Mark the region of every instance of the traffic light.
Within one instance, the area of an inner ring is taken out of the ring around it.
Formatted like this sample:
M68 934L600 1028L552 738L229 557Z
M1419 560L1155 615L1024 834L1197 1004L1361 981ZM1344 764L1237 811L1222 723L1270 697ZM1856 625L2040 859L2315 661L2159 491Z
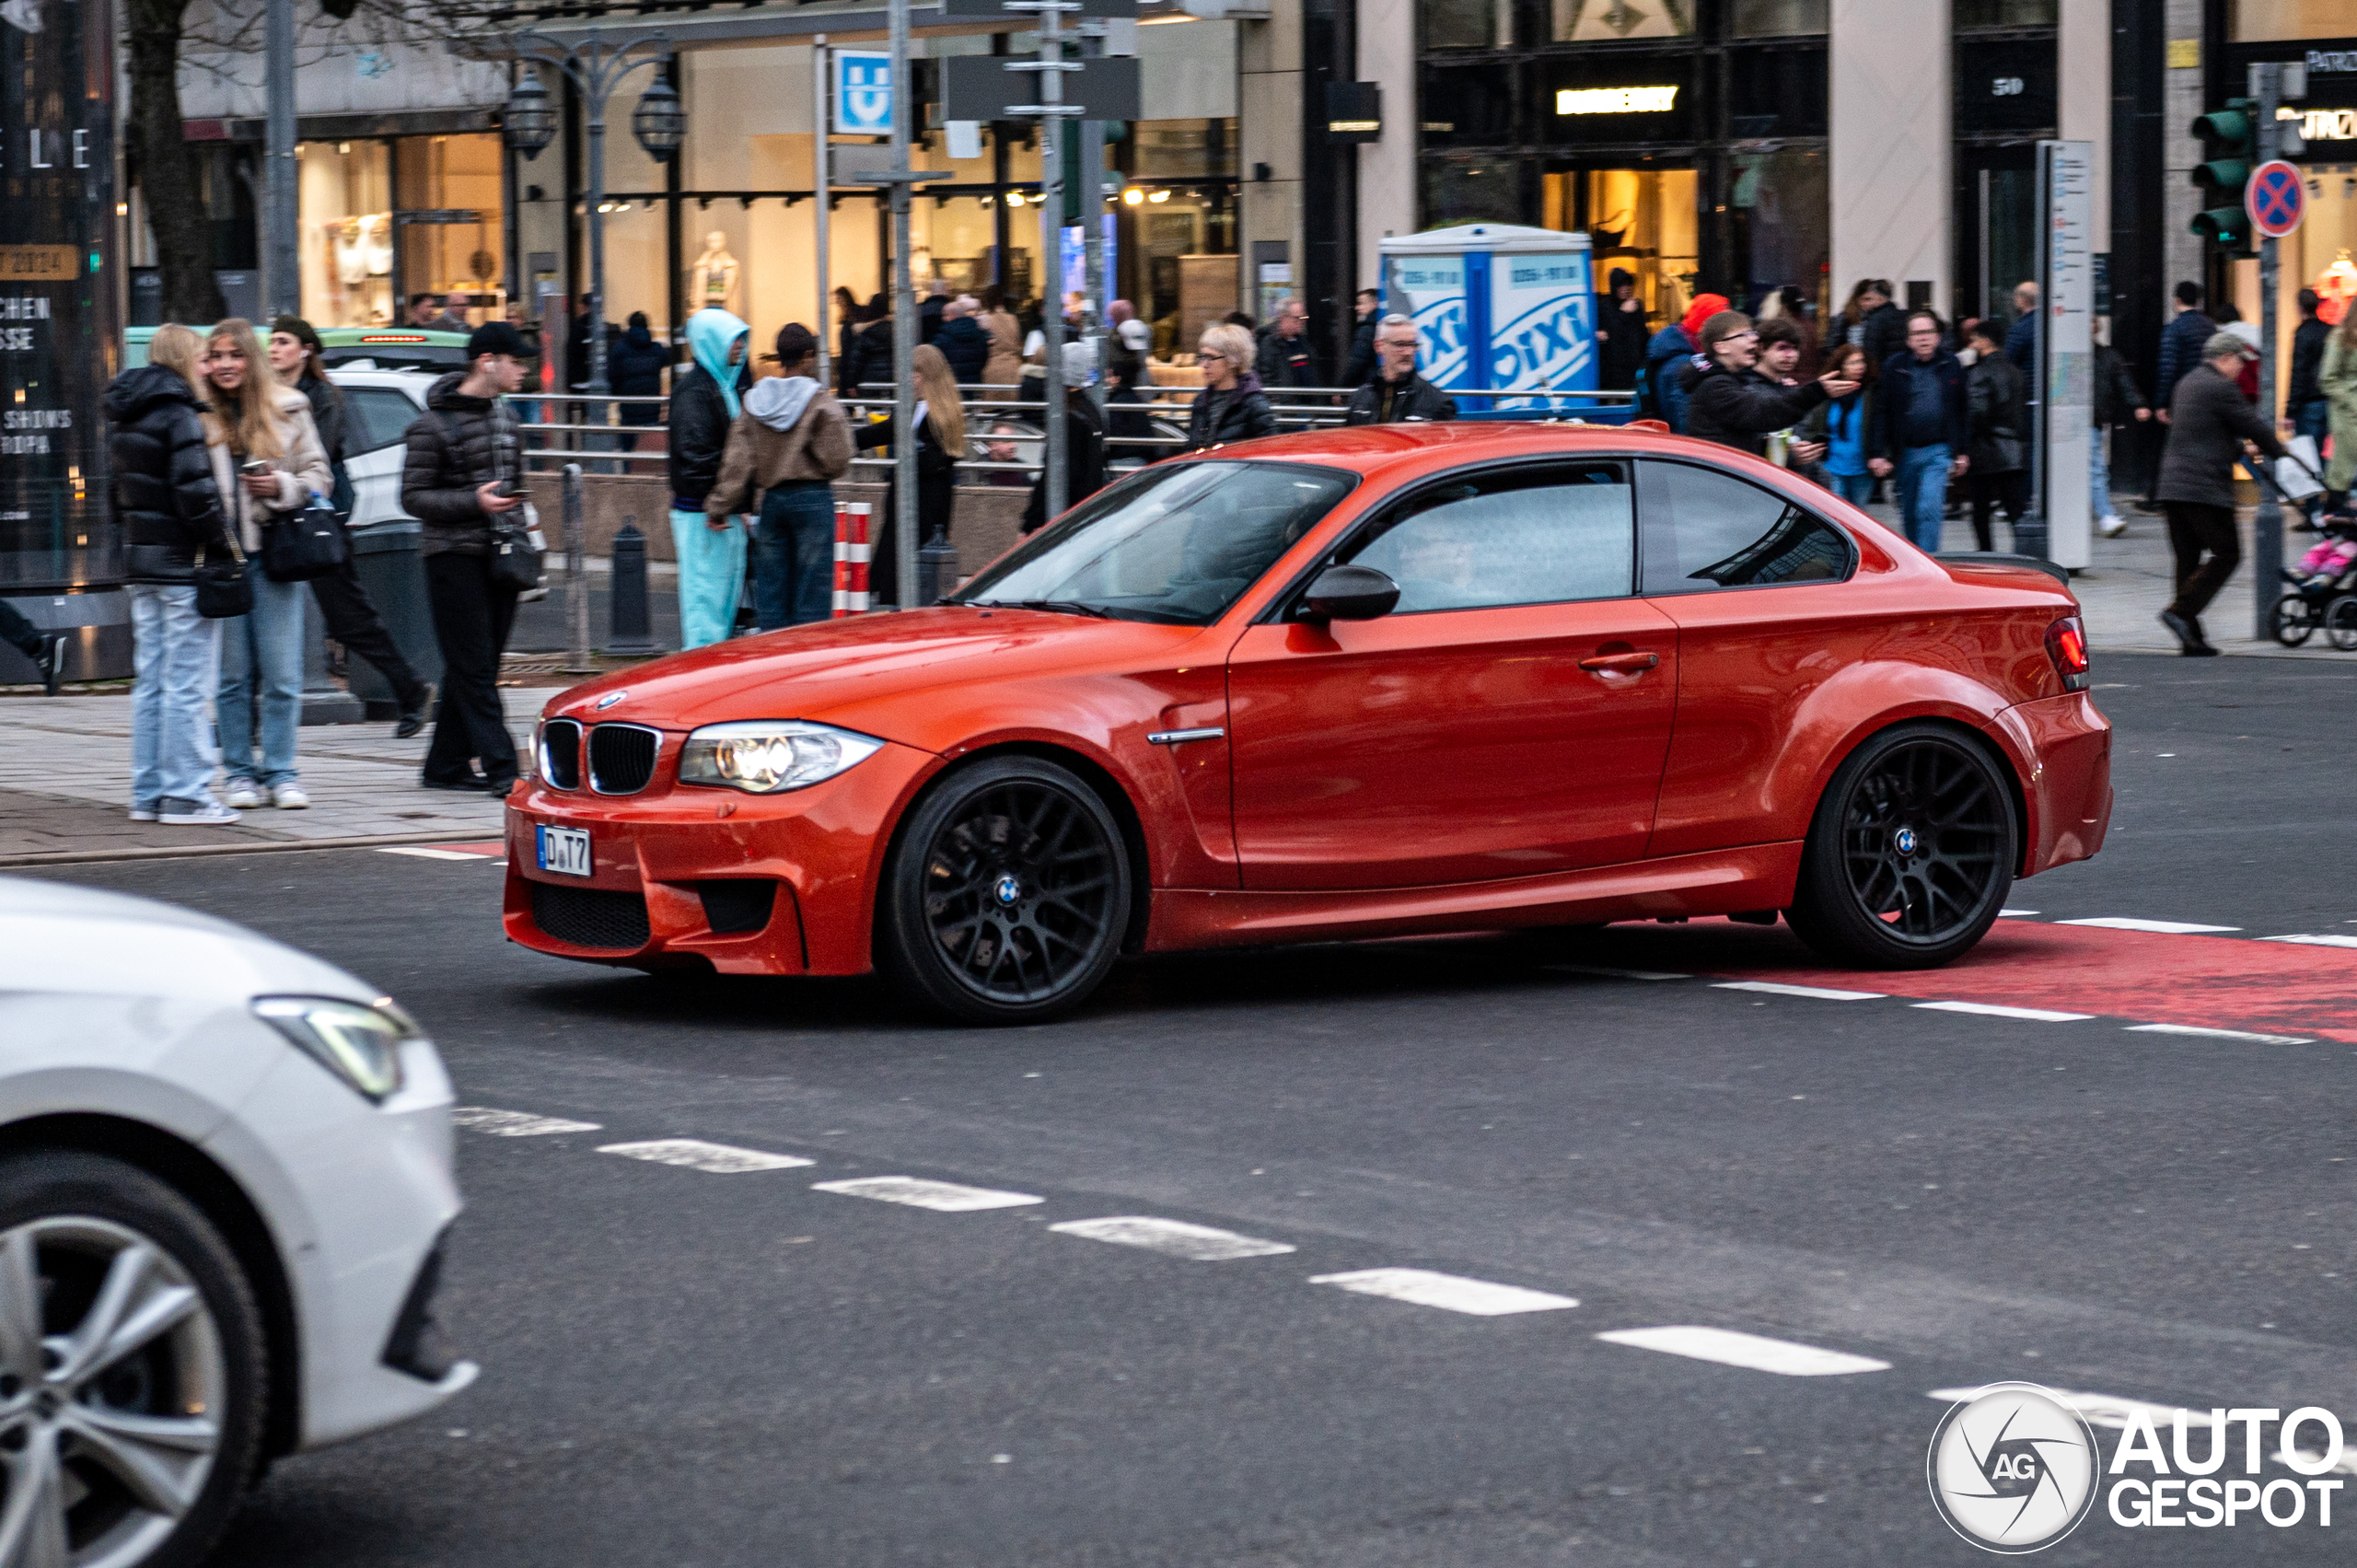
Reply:
M1066 227L1080 224L1083 211L1102 206L1102 192L1097 192L1097 201L1090 202L1089 181L1084 176L1080 149L1082 140L1075 122L1065 122L1060 139L1062 176L1062 221ZM1109 145L1121 142L1128 135L1128 123L1120 120L1104 122L1104 140ZM1101 187L1105 174L1099 172L1095 182Z
M2202 140L2209 158L2191 171L2192 181L2206 192L2206 206L2189 225L2194 233L2232 250L2248 250L2252 234L2244 203L2244 189L2256 160L2257 101L2247 98L2232 98L2220 109L2201 115L2192 122L2191 134Z

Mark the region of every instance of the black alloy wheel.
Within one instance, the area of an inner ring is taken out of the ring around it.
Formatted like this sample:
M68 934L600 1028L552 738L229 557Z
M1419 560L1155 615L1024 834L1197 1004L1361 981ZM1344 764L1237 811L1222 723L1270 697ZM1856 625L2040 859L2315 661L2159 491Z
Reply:
M1075 1007L1100 984L1118 956L1132 906L1132 871L1119 826L1095 792L1065 768L1030 756L993 759L950 775L913 809L888 868L878 934L878 960L893 978L952 1016L972 1023L1003 1024L1039 1022Z
M1812 947L1836 960L1874 968L1924 968L1946 963L1972 947L1995 921L2012 884L2018 854L2013 801L1994 764L1979 744L1943 726L1914 723L1886 731L1863 744L1840 768L1818 807L1806 844L1790 923Z

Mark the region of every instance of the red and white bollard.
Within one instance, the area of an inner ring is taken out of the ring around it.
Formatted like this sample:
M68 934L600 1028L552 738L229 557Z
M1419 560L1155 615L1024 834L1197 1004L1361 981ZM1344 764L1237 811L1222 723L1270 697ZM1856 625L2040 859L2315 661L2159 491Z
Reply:
M871 505L866 503L839 504L836 515L832 615L837 618L866 612L870 607L869 575Z

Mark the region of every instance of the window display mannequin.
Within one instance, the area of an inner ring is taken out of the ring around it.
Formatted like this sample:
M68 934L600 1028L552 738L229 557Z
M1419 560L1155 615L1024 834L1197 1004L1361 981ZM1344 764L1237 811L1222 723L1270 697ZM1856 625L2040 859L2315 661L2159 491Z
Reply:
M740 263L727 250L725 232L714 230L707 234L705 250L691 265L688 275L688 301L691 310L711 308L737 313Z

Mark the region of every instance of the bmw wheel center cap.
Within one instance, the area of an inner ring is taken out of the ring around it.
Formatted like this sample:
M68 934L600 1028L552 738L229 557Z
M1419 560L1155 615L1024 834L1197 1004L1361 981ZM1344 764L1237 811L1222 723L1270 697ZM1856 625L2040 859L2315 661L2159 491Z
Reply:
M1019 901L1023 894L1022 885L1015 876L1008 874L999 877L993 886L993 895L998 904L1004 907L1011 907Z
M1894 848L1900 855L1912 855L1916 851L1918 844L1918 836L1911 828L1900 828L1894 836Z

